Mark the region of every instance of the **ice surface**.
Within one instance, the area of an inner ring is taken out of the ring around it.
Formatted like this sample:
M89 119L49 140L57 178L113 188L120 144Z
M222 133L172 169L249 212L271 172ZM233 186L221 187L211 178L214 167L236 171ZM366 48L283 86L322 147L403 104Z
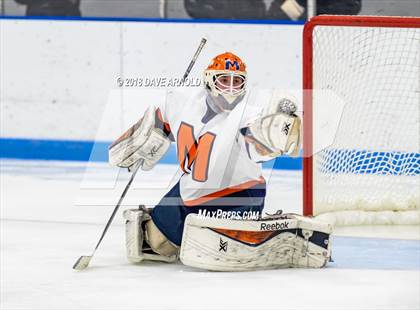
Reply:
M125 258L123 221L120 212L88 268L83 271L74 271L71 267L80 255L90 255L101 232L129 176L125 171L120 172L103 164L91 164L87 169L84 163L40 162L24 162L3 160L1 166L1 309L8 309L418 309L420 305L420 245L418 240L396 240L376 238L333 237L333 262L327 268L319 270L292 269L231 273L201 271L178 264L147 262L136 265L128 263ZM301 212L301 172L265 171L267 178L271 175L267 200L267 211L282 208L289 212ZM143 174L136 180L123 209L145 201L149 204L156 203L174 179L177 167L160 165L151 173Z

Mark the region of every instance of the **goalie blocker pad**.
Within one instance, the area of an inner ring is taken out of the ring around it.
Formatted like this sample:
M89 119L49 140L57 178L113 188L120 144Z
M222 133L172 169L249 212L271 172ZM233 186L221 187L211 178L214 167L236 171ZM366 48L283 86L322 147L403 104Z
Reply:
M215 271L243 271L261 269L298 267L313 268L320 268L325 266L331 257L331 246L329 237L332 232L332 228L329 224L321 223L307 217L289 214L253 221L212 218L191 214L186 217L180 253L180 259L185 265Z
M142 160L142 170L151 170L166 153L170 146L171 141L164 133L161 129L155 127L155 122L156 108L151 105L146 111L141 119L109 146L109 161L111 165L127 168L135 167L134 165Z

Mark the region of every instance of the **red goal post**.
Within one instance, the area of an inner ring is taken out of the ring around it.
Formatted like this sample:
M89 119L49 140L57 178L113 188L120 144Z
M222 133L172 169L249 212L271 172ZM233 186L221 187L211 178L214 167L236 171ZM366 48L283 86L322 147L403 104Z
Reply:
M365 30L352 36L359 38L370 29L389 28L399 28L403 29L416 28L420 28L420 18L412 17L391 17L369 16L332 16L326 15L315 17L305 24L303 35L303 134L303 215L317 215L315 196L315 190L317 179L313 176L317 173L315 169L319 169L316 165L316 155L313 154L314 150L313 146L314 142L314 90L321 89L326 85L319 85L319 81L314 80L315 78L322 79L324 76L314 77L315 70L321 71L315 67L315 61L314 57L318 57L315 49L320 47L316 43L314 33L317 29L321 32L329 28L337 30L335 34L331 34L323 40L329 42L337 39L336 47L339 47L345 38L347 29L353 28L357 28ZM409 154L414 154L408 159L404 158L404 168L394 168L394 174L399 174L402 170L406 169L406 162L410 162L412 166L408 170L410 175L414 174L414 178L409 181L414 183L414 185L418 184L419 166L418 147L416 151L410 151ZM367 161L365 151L354 151L358 149L356 147L350 151L347 147L346 151L334 149L330 152L330 156L334 151L334 156L336 157L347 152L352 152L352 158L357 154L363 154L365 162ZM343 88L340 83L345 83L345 81L338 80L326 83L327 87L334 90L334 87ZM374 40L378 35L373 33L363 40L365 52L370 40ZM382 158L388 154L386 150L380 150L375 153L378 158ZM325 66L328 67L330 61L333 63L328 70L335 71L333 60L325 58ZM372 49L389 48L385 45L376 43L372 45ZM414 54L404 51L404 57L407 53L411 57L415 57L416 50L414 46ZM400 51L397 49L391 53L390 59L396 55ZM353 169L357 175L361 176L360 168ZM382 69L378 69L378 81L381 79ZM344 167L334 171L335 175L332 179L336 178L337 171L342 172ZM357 92L358 88L354 86L357 81L353 81L352 88ZM415 101L417 97L412 94L407 95ZM371 166L375 165L374 160L368 159ZM365 59L359 66L360 67L367 65ZM351 186L351 184L343 183L342 187ZM377 166L375 172L382 175L387 173L378 172ZM391 61L385 59L383 64L387 64ZM370 75L373 67L365 73ZM419 71L417 67L415 72L411 72L411 76ZM330 45L326 49L334 48L334 44ZM355 53L348 52L348 58ZM400 152L397 157L405 155ZM323 75L328 77L328 71ZM381 88L386 90L386 84ZM379 163L379 167L386 165ZM326 200L335 200L328 197ZM351 46L342 53L347 52ZM371 158L373 155L371 154L367 157ZM332 54L327 51L326 55ZM378 68L383 65L377 64ZM333 191L336 189L332 188L329 190ZM347 117L344 113L342 117ZM388 185L392 189L392 184ZM417 37L418 32L414 33ZM363 109L363 103L360 108ZM369 56L373 58L377 56ZM353 67L356 63L352 63ZM387 105L385 101L383 105ZM322 172L326 174L330 172ZM354 103L349 104L354 106ZM413 131L417 130L414 127ZM392 144L389 148L392 149ZM394 158L396 153L393 153ZM359 194L356 191L355 195ZM346 70L341 68L339 70ZM331 168L324 169L323 171Z

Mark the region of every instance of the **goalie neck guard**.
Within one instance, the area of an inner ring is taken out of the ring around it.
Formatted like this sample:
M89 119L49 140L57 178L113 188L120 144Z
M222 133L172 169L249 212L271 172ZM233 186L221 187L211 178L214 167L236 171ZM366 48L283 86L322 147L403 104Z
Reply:
M247 76L245 63L237 56L230 52L226 52L213 58L210 64L204 72L204 79L205 87L208 93L208 98L207 102L215 112L231 111L242 99L245 94L246 82Z

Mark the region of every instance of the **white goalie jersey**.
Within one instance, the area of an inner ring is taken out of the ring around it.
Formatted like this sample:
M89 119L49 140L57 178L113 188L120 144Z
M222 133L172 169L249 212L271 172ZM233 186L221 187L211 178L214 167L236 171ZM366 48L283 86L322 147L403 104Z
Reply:
M250 104L248 94L231 112L212 113L206 102L206 90L177 89L169 91L165 102L157 106L159 117L176 142L178 160L184 173L180 180L181 197L187 206L194 206L228 194L266 183L262 175L261 161L272 159L273 158L259 155L252 144L248 144L240 133L240 129L257 117L260 110L258 106Z

